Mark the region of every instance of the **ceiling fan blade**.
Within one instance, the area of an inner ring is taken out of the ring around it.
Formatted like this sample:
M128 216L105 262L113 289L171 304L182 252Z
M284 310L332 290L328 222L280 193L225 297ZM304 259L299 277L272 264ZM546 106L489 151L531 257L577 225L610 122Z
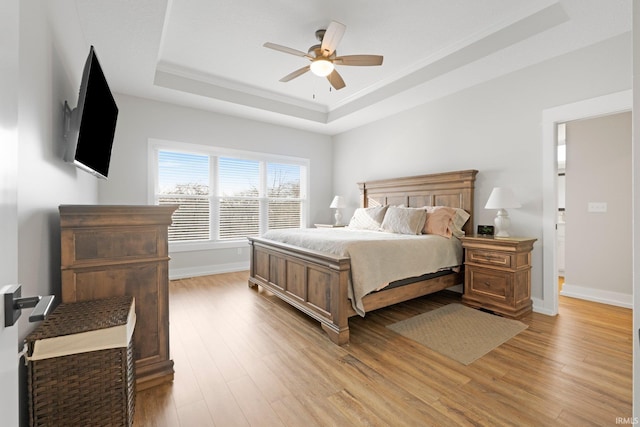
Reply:
M383 64L383 56L377 55L348 55L344 56L336 57L333 62L338 65L355 66L377 66Z
M310 65L301 68L297 70L296 70L284 77L279 80L281 82L287 82L305 73L310 70Z
M282 52L302 57L306 57L310 59L313 59L306 53L295 49L280 45L273 43L267 42L262 45L265 47L276 50Z
M333 87L337 90L339 90L345 87L346 85L344 81L340 75L336 70L333 70L327 77L328 80Z
M328 57L336 50L337 46L342 38L346 29L345 25L336 21L332 21L329 25L325 32L323 39L322 38L321 51L323 56Z

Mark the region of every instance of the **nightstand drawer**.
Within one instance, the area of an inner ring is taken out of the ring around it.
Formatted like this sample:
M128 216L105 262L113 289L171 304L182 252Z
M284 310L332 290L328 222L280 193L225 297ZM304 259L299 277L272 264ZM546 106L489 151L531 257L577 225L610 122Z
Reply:
M473 249L467 251L467 262L497 266L508 268L511 268L512 262L511 255L506 253L483 250L471 250Z
M472 294L481 294L494 297L498 297L501 299L505 299L511 286L511 273L483 269L469 268L467 272L469 275L469 281L467 282L471 289L467 290Z

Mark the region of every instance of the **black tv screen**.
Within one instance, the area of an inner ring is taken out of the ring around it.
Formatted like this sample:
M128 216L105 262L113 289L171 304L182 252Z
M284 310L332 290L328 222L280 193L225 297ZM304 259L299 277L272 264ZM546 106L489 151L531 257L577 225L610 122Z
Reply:
M70 123L67 135L68 149L66 159L82 169L104 179L108 177L109 166L118 113L118 109L97 57L94 47L92 45L84 67L77 107L70 113Z

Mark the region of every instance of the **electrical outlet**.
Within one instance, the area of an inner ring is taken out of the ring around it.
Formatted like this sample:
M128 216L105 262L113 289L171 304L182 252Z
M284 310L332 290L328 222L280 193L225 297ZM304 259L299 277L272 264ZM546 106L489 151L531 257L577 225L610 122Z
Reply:
M237 248L237 255L242 255L242 248Z
M607 203L605 202L589 202L588 205L588 212L593 213L606 213L607 211Z

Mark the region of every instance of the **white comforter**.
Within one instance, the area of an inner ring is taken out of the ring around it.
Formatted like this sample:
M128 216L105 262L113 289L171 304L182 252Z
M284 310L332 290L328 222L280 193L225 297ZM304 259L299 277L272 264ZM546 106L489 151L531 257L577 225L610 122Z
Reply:
M355 309L360 315L364 316L362 297L385 286L392 281L433 273L445 269L457 267L462 264L462 249L460 241L454 237L450 239L436 235L412 235L398 234L376 231L354 230L347 228L313 228L308 229L289 229L268 231L263 237L267 239L341 256L348 256L351 260L351 280L349 294Z

